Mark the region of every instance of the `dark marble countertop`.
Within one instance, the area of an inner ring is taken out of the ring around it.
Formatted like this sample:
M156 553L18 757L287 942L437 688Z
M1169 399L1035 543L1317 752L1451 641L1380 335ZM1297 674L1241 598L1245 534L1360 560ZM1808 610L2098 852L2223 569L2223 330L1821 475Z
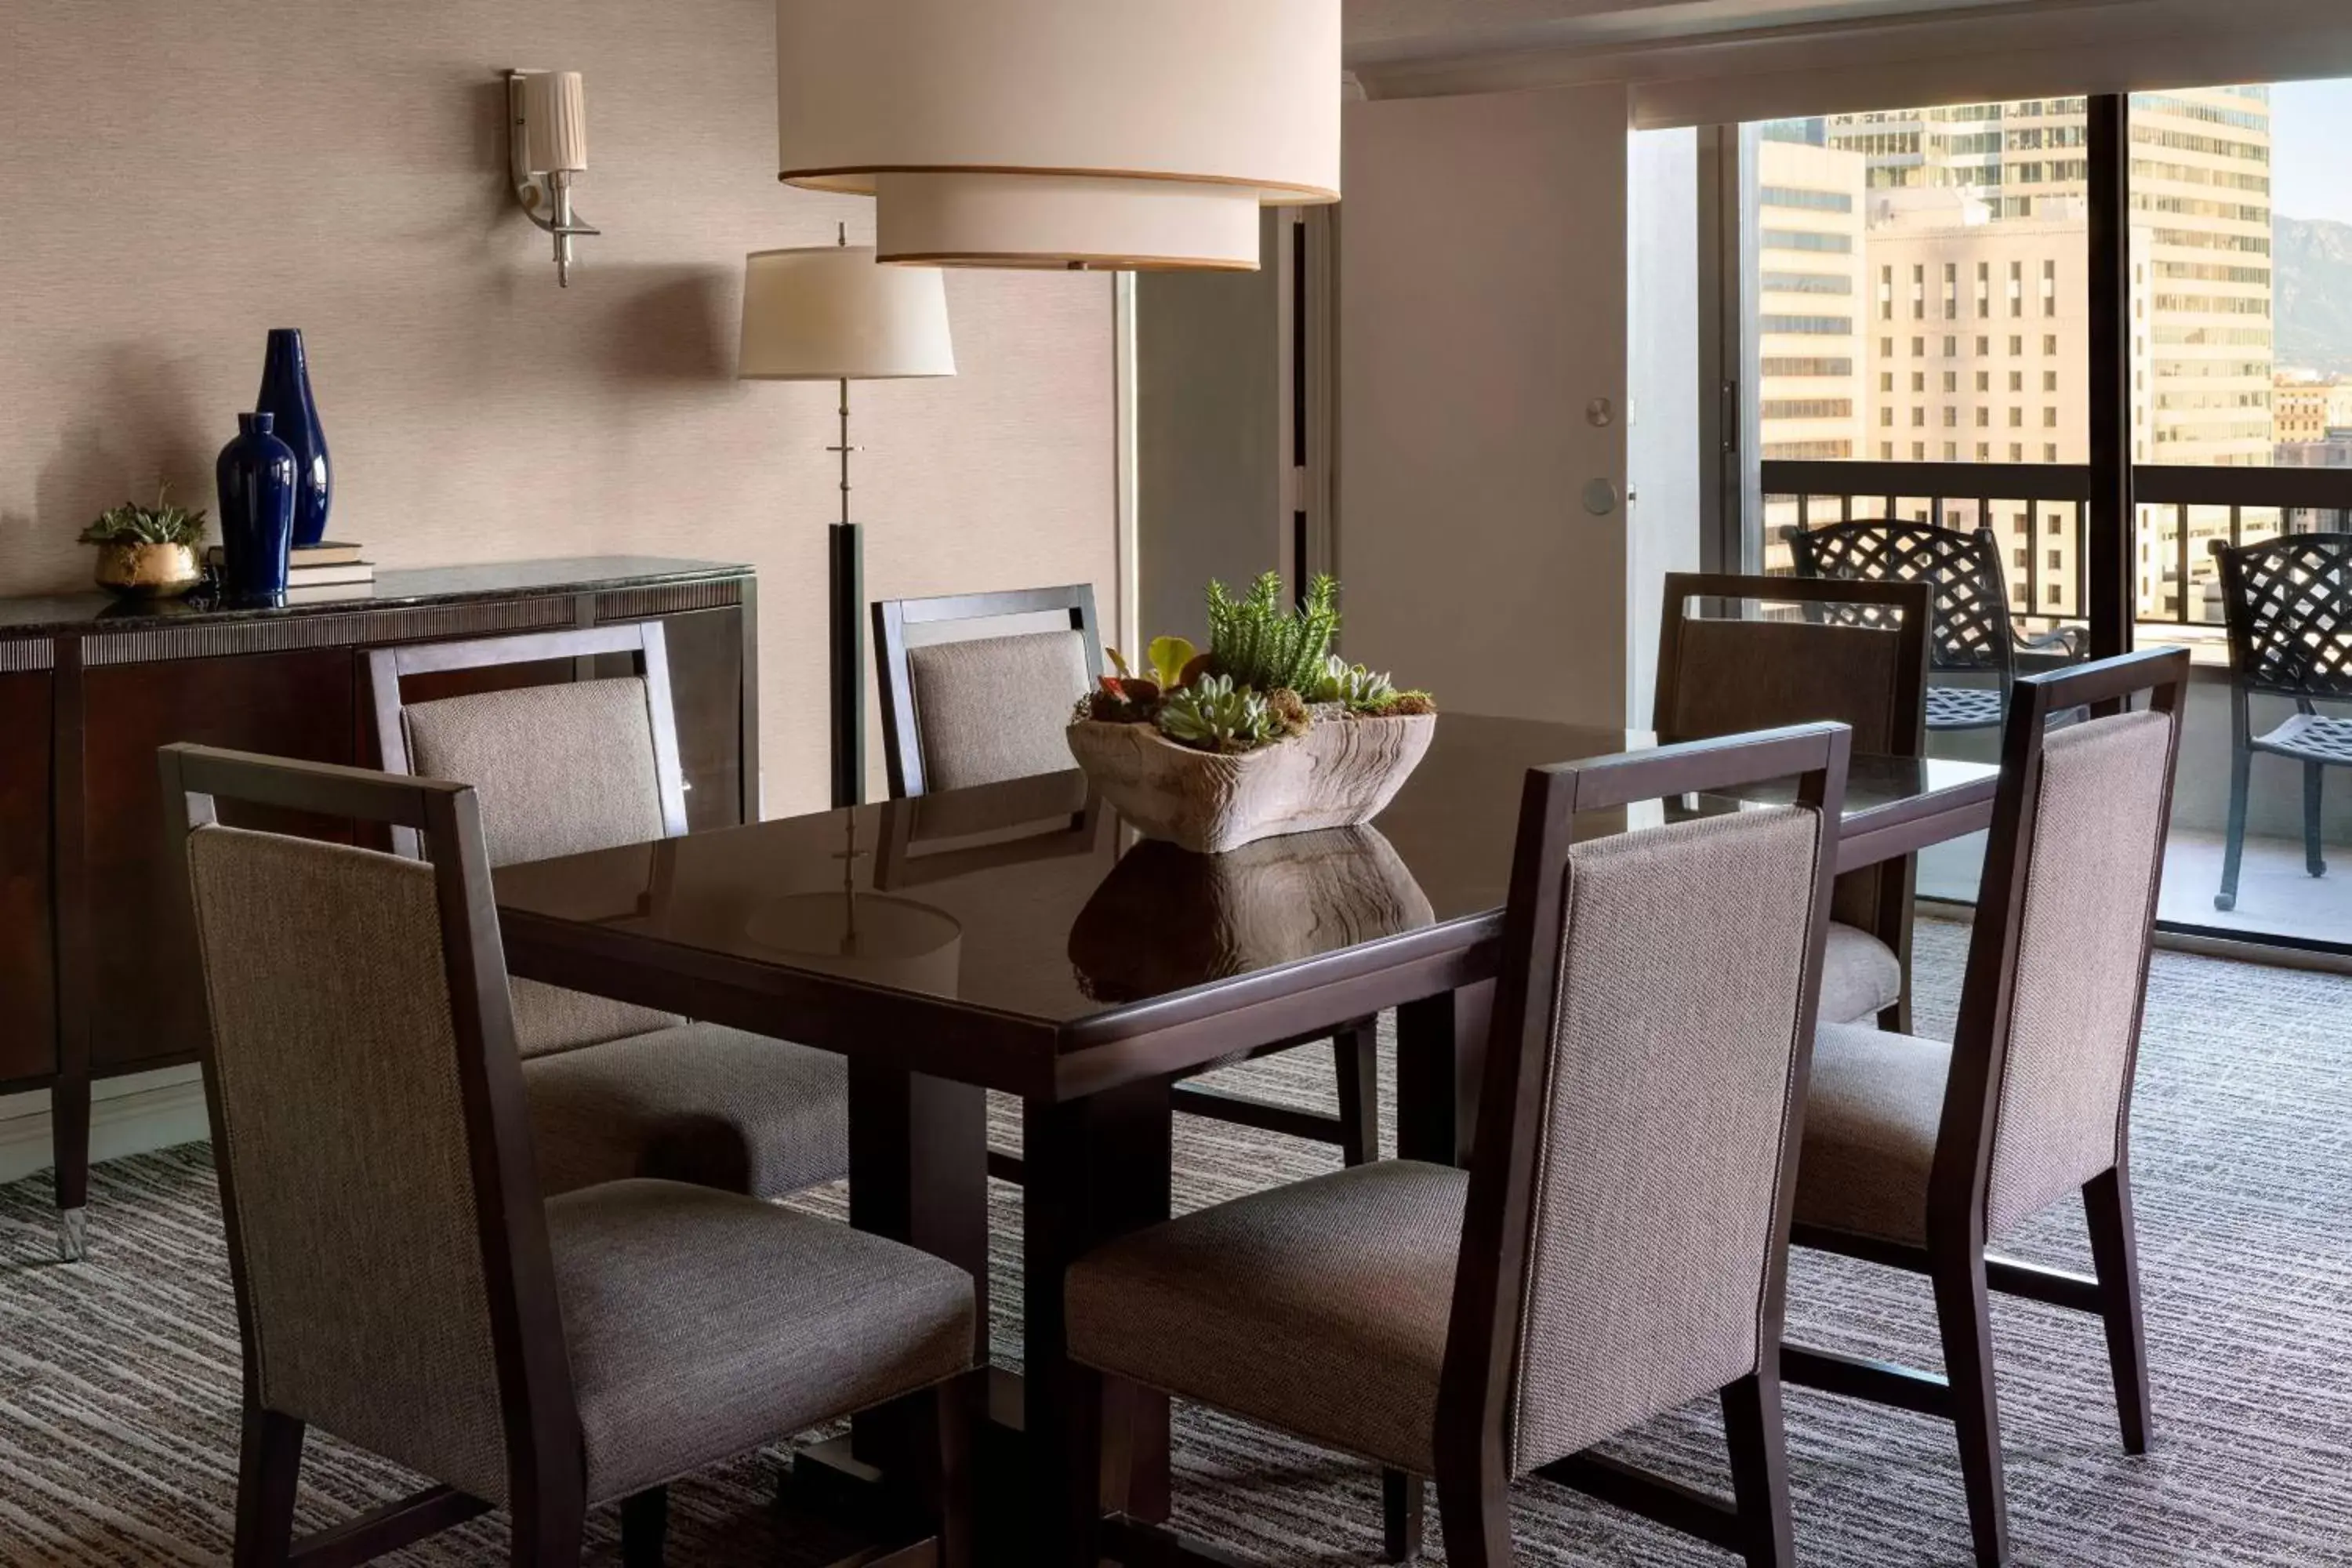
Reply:
M748 564L652 556L589 556L442 567L381 570L372 591L277 607L227 607L197 598L153 601L119 599L100 592L0 599L0 638L107 634L190 624L267 620L491 597L622 589L751 574Z

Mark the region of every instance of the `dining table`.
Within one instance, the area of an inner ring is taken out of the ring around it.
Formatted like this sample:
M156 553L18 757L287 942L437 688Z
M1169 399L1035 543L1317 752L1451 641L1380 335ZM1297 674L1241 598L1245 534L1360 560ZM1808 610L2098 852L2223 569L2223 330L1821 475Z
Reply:
M987 1362L990 1174L1021 1182L1022 1375L993 1372L989 1406L999 1440L1027 1473L999 1514L982 1519L992 1561L1060 1562L1067 1454L1062 1279L1072 1261L1115 1236L1168 1218L1172 1194L1172 1086L1179 1078L1395 1009L1397 1157L1461 1164L1475 1157L1476 1089L1499 952L1520 792L1528 769L1657 745L1647 732L1446 712L1424 760L1370 824L1269 838L1214 856L1141 838L1072 770L512 866L496 872L499 921L510 973L838 1053L847 1067L850 1223L961 1264L982 1295L974 1356ZM1998 769L1984 763L1854 755L1838 831L1840 874L1867 872L1990 826ZM1103 1505L1148 1521L1168 1514L1169 1428L1165 1397L1113 1384L1118 1434L1104 1469ZM908 1463L918 1437L910 1410L861 1417L847 1443L814 1461L874 1479ZM1789 799L1794 784L1590 814L1575 826L1581 838ZM987 1091L1019 1099L1020 1152L989 1149Z

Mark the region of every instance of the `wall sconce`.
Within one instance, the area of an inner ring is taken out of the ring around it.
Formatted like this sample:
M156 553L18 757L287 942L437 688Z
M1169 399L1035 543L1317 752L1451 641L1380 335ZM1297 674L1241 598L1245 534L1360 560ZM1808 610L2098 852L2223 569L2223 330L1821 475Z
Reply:
M601 233L579 219L572 207L572 178L587 168L583 78L579 72L510 69L506 73L509 89L510 163L516 198L533 223L552 235L560 286L567 287L574 237Z

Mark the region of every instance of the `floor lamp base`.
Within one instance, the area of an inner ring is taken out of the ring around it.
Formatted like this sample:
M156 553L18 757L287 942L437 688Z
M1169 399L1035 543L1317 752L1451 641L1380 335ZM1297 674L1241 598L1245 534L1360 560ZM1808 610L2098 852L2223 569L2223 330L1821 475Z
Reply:
M833 805L836 809L863 803L866 778L864 671L865 653L862 534L860 525L846 522L829 525L830 759Z

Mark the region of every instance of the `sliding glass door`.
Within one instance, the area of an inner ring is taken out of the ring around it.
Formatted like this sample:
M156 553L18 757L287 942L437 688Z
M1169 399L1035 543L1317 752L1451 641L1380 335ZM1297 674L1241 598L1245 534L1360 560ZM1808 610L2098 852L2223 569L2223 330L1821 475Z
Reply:
M1862 570L1900 558L1937 575L1946 624L1938 627L1931 752L1990 758L2007 677L2105 649L2183 643L2199 661L2162 910L2168 923L2268 939L2352 946L2352 885L2308 874L2352 834L2352 773L2305 763L2338 741L2326 721L2338 637L2352 637L2352 609L2329 542L2352 504L2352 193L2332 158L2352 131L2352 83L2183 89L2117 100L2054 98L1911 108L1751 124L1741 129L1742 460L1749 467L1748 561L1770 572ZM2216 546L2255 546L2311 535L2292 555L2240 557L2274 590L2255 615L2301 614L2295 658L2325 668L2238 699ZM1922 863L1923 893L1972 899L1978 860L1956 849ZM2221 891L2233 819L2243 824L2234 898ZM2305 780L2318 777L2321 796L2305 846Z

